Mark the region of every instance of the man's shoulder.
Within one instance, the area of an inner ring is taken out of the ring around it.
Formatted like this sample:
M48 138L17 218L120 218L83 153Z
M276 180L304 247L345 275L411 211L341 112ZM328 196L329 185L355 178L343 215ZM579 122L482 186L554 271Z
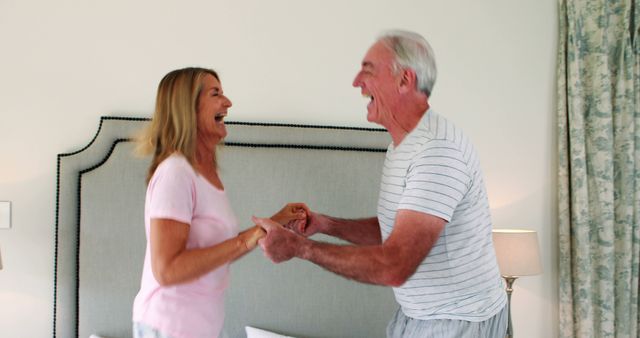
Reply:
M416 140L413 145L417 155L425 151L435 149L443 151L466 153L470 151L475 151L471 143L465 132L450 120L430 109L425 115L416 128Z

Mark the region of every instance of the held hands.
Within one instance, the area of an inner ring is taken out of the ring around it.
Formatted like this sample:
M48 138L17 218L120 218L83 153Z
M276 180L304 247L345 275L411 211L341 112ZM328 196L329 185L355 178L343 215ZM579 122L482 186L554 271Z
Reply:
M267 235L259 240L258 243L267 257L275 263L286 261L296 256L304 238L270 219L264 218L259 218L255 217L252 217L252 221L265 230Z
M252 217L253 222L266 231L266 236L260 239L258 243L261 247L265 255L275 263L286 261L298 255L303 248L302 247L306 241L303 236L307 237L319 232L323 232L328 224L328 219L326 216L312 212L304 203L289 203L269 219Z
M288 228L299 228L304 229L306 226L308 216L310 212L309 208L303 203L290 203L286 205L279 211L271 217L271 221L272 220Z
M277 222L285 226L294 228L305 229L307 221L307 216L310 212L309 208L303 203L289 203L282 208L282 209L272 216L270 220ZM262 226L257 225L240 233L239 236L241 240L249 251L253 250L257 245L259 240L265 237L267 233L266 233Z
M319 232L322 233L328 225L328 219L323 215L311 211L305 203L289 203L278 212L271 217L271 220L279 223L286 228L306 237L312 236L314 234Z
M299 226L299 224L295 224L288 228L305 237L309 237L317 233L324 233L328 226L328 220L326 216L318 213L313 212L307 209L306 216L306 221L303 225L305 226Z

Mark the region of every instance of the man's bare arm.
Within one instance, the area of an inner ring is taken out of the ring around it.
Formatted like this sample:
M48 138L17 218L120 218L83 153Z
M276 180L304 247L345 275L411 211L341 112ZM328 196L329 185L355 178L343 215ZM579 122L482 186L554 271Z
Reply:
M348 278L367 283L390 286L398 286L403 284L415 271L434 245L446 223L438 217L410 210L400 210L397 215L394 229L389 238L383 243L375 245L354 246L350 245L338 245L314 241L298 235L273 223L257 220L257 223L265 228L268 234L259 242L266 255L275 262L285 261L293 257L297 257L308 260L330 271Z
M375 217L359 219L345 219L312 213L310 225L313 226L315 222L323 224L319 228L321 233L348 241L354 244L363 245L377 245L381 244L381 238L380 229L378 221Z

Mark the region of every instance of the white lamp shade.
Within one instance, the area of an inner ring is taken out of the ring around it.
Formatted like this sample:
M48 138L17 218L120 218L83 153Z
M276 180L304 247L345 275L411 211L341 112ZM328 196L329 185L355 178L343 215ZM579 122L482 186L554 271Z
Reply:
M531 230L511 229L493 229L493 238L497 259L502 276L511 277L534 275L542 273L542 267L540 262L538 241L536 232Z

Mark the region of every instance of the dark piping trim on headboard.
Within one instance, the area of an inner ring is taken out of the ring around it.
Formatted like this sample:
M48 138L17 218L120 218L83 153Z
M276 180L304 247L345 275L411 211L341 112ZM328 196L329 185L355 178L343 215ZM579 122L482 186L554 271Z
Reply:
M280 123L262 122L251 122L229 121L225 121L226 124L235 125L261 126L278 127L288 127L305 128L328 129L348 130L369 131L380 132L384 132L387 130L380 128L349 127L342 126L320 125L291 124ZM101 119L101 124L103 120L112 120L135 121L150 121L150 118L144 118L108 116L102 116Z
M388 149L376 148L370 148L350 147L328 146L301 145L279 144L259 144L249 143L229 142L223 144L226 146L237 146L241 147L264 148L280 148L303 149L328 150L347 151L374 152L386 152Z
M79 274L80 268L80 247L81 205L81 198L82 176L86 173L90 172L104 164L109 159L117 144L130 141L130 139L122 138L114 141L105 157L98 163L88 168L79 171L77 181L77 190L76 194L77 198L76 219L76 292L75 298L76 304L75 336L79 337L79 291L80 283Z
M56 200L55 213L54 246L54 274L53 307L53 329L52 333L54 338L56 337L56 320L57 298L57 276L58 246L58 222L59 218L60 180L60 160L61 156L59 154L57 157L56 174Z

